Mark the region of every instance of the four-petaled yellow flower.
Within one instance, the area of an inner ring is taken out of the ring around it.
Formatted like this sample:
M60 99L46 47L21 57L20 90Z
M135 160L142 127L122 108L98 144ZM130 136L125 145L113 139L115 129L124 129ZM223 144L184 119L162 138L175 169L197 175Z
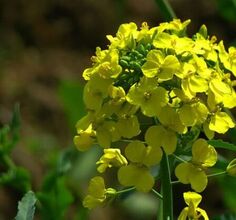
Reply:
M131 163L126 166L123 166L119 169L118 174L118 179L121 184L125 186L135 186L137 190L144 192L147 192L151 190L154 184L154 178L150 172L150 167L155 165L159 163L162 157L162 151L160 147L156 146L145 146L142 142L138 141L133 141L132 143L128 144L128 145L125 150L125 154L128 159Z
M206 188L208 180L205 171L206 168L214 166L217 160L217 153L213 146L209 145L206 140L202 139L198 139L193 143L192 150L192 160L189 162L184 163L184 162L179 164L176 168L175 170L175 174L179 181L184 184L189 184L190 182L192 189L193 189L198 192L201 192Z

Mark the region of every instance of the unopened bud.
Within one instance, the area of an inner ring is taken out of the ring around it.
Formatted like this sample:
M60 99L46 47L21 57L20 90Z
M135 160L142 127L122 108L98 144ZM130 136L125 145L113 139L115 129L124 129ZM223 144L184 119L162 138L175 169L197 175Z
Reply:
M236 178L236 159L233 159L228 165L226 169L227 173L231 176L235 176Z

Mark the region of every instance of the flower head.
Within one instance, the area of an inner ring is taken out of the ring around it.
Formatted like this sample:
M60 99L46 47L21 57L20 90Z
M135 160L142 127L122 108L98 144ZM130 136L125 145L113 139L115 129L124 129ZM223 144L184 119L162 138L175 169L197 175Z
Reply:
M94 208L100 205L104 204L105 200L110 196L115 194L116 192L116 190L111 188L106 189L105 186L104 180L102 177L98 176L95 177L90 180L90 181L88 189L88 195L84 198L83 202L83 206L90 209Z
M190 183L192 188L193 189L198 192L201 192L206 188L208 180L205 171L206 168L214 166L217 160L217 153L214 148L214 147L210 145L203 139L198 139L193 143L192 150L192 160L188 162L184 163L180 163L176 168L175 170L175 174L181 183L188 184Z
M198 206L202 199L202 197L200 194L193 192L188 192L184 193L184 198L185 202L188 206L183 209L178 218L178 220L196 220L200 219L209 220L209 219L206 212L202 209L198 207Z
M130 162L127 166L123 166L119 169L118 174L118 179L121 184L125 186L135 186L137 190L141 191L146 192L150 191L154 184L154 179L150 172L150 167L155 165L159 163L162 157L162 149L156 146L145 146L142 142L138 141L134 141L128 145L125 150L125 154L127 158Z

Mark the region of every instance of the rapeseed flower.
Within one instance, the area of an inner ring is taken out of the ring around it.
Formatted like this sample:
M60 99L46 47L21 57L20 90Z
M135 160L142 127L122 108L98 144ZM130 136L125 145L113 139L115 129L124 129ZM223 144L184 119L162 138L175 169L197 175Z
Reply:
M180 163L175 169L175 174L179 181L184 184L189 184L190 182L192 189L193 189L197 192L201 192L206 188L208 180L205 171L206 168L214 166L217 160L217 153L214 148L214 147L208 144L206 140L202 139L198 139L193 143L192 150L192 157L191 161L187 162Z
M208 181L206 172L207 168L214 166L217 160L217 154L213 146L209 145L206 140L197 137L203 131L208 139L212 139L216 133L223 134L236 125L227 110L236 107L236 93L233 87L236 83L231 80L236 76L236 47L231 47L227 50L224 45L223 41L218 42L215 36L209 37L206 26L202 25L197 33L191 37L187 36L186 30L191 20L181 22L178 18L170 22L165 22L155 27L150 27L144 21L140 29L132 22L121 25L115 36L106 35L110 43L106 49L96 48L95 56L91 58L92 66L84 70L83 77L87 82L84 88L83 98L88 114L77 122L77 133L74 138L74 142L79 151L85 151L94 146L102 147L104 153L97 162L98 172L102 173L111 167L118 167L118 180L124 187L133 186L138 190L144 192L150 191L154 185L155 181L152 171L152 167L160 163L163 153L167 155L182 153L187 156L192 152L192 158L188 161L178 164L175 169L175 173L179 181L184 184L189 184L197 192L201 192L206 188ZM89 188L89 195L85 198L84 205L90 209L100 204L104 204L110 192L114 193L114 188L109 192L105 187L103 178L96 177L91 180ZM197 207L202 197L196 193L190 192L183 195L188 206L180 213L179 220L208 218L204 210ZM235 175L235 164L233 160L228 166L226 171L231 175Z
M87 208L91 209L104 204L106 199L110 197L109 196L115 195L116 191L116 190L112 188L107 188L106 190L104 180L102 177L98 176L95 177L90 180L90 181L88 189L88 195L84 198L83 202L83 206Z
M124 186L135 186L137 190L144 192L147 192L151 190L154 184L154 178L150 172L150 167L155 165L159 163L162 157L162 151L160 147L156 146L146 146L142 142L138 141L134 141L127 145L127 146L125 150L125 154L127 158L130 162L127 166L123 166L119 169L118 174L118 179L120 183Z
M178 220L196 220L200 219L209 220L208 216L207 215L206 211L198 207L198 206L202 199L202 197L200 194L193 192L185 192L184 194L184 198L185 202L188 206L189 207L185 207L181 212L178 218Z

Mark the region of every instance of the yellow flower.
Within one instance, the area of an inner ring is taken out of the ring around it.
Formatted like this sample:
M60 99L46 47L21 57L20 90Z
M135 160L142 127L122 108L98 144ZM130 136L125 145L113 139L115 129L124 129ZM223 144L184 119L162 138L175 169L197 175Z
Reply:
M202 199L202 197L200 194L193 192L188 192L184 193L184 198L185 202L188 206L183 209L178 218L178 220L196 220L200 219L209 220L209 219L206 212L202 209L198 207L198 206Z
M164 128L162 125L155 125L157 126L152 126L148 128L145 134L145 140L147 144L154 147L159 147L157 148L163 147L164 150L168 155L173 153L175 151L177 143L177 137L175 133L169 129Z
M175 56L172 55L164 56L163 52L162 52L159 50L151 50L147 55L147 60L142 67L143 74L147 77L150 78L152 78L156 76L161 80L164 81L172 79L174 74L179 71L180 65L179 61L178 60Z
M101 147L107 148L110 147L111 143L111 142L119 140L121 136L120 135L118 131L117 123L113 121L105 120L105 119L97 123L95 130L96 130L96 135L97 141Z
M227 132L229 128L231 128L235 127L235 124L231 118L227 113L223 112L217 112L210 117L209 128L210 130L215 131L218 133L223 133Z
M93 144L95 141L96 132L92 129L92 124L90 124L86 130L79 131L77 136L76 134L75 138L74 136L74 144L76 145L77 149L81 151L85 151L89 149Z
M112 35L107 35L107 37L111 44L110 48L116 48L123 49L129 47L127 48L131 48L134 46L133 43L135 38L136 40L138 32L137 30L137 26L135 23L131 22L129 23L128 23L120 25L120 26L117 33L116 32L116 37L110 36Z
M125 94L126 96L124 89L121 87L116 87L112 85L108 88L108 93L112 100L111 99L112 104L116 105L120 105L124 103L126 99L125 98Z
M140 127L138 119L136 115L122 115L118 120L117 125L117 129L120 135L121 136L125 138L131 138L138 135L140 132Z
M104 180L102 177L98 176L95 177L90 180L90 181L88 189L88 195L84 198L83 202L83 206L87 208L92 209L100 205L103 205L106 199L110 196L115 194L116 192L116 190L112 188L110 188L106 189L105 186Z
M131 104L136 105L140 107L143 114L150 117L156 116L162 107L166 105L168 102L168 95L166 90L162 87L158 86L156 79L143 77L140 81L140 82L133 85L130 89L126 97L128 102Z
M94 63L93 67L85 69L84 73L83 71L83 76L85 80L89 80L91 79L93 75L97 74L98 75L102 78L108 79L111 78L115 78L121 73L122 69L120 65L119 64L119 57L118 50L114 49L106 50L102 50L98 47L96 50L96 54L97 56L92 57L94 62Z
M177 54L179 55L184 53L185 52L191 52L194 46L194 41L191 39L187 37L178 37L177 35L173 35L163 32L159 32L154 39L153 44L155 48L162 49L169 49L173 51Z
M180 19L173 19L173 21L160 23L160 25L158 27L158 32L171 31L171 33L173 33L177 35L181 35L185 33L185 30L187 26L188 26L191 21L190 19L187 20L183 22L182 23Z
M182 123L186 126L193 126L196 124L202 124L207 118L208 114L208 110L207 108L202 102L198 101L199 102L191 103L187 103L182 105L179 109L179 116Z
M104 79L97 75L93 75L93 77L87 83L84 88L83 99L88 110L94 110L98 111L101 108L104 98L108 96L108 87L112 84L112 80L110 79Z
M236 48L234 47L230 47L228 51L228 54L226 51L224 47L223 41L221 41L218 46L219 56L221 61L224 65L226 69L230 70L234 75L235 77L236 75L236 60L235 62L236 54Z
M187 131L187 127L181 122L180 117L176 109L177 108L172 107L168 105L164 107L162 107L157 116L159 121L160 121L163 126L167 128L180 134L186 133Z
M206 140L202 139L198 139L193 143L192 150L192 158L191 162L181 163L176 167L175 172L176 177L184 184L189 184L190 182L192 189L193 189L198 192L202 192L206 187L208 182L207 177L205 171L206 168L214 166L217 160L217 153L214 148L214 147L208 144Z
M182 78L182 82L181 86L185 95L191 99L191 98L195 97L196 93L206 92L208 89L208 79L210 75L210 70L208 69L206 64L203 58L200 58L195 55L192 60L191 60L187 63L183 63L183 69L182 74L177 75L181 78Z
M236 106L236 95L234 90L231 84L231 82L229 78L230 76L229 74L225 74L224 78L221 77L216 75L215 78L211 79L210 83L209 84L208 98L207 100L208 104L211 109L214 109L217 104L223 104L224 107L228 108L232 108Z
M127 165L128 162L127 161L125 157L121 154L120 149L114 148L110 148L108 149L104 149L104 155L98 160L96 164L100 165L97 167L98 172L103 173L107 168L111 168L113 166L118 167L122 166Z
M138 141L133 141L126 147L125 152L126 157L132 162L129 165L121 167L118 172L118 179L121 184L125 186L135 186L137 190L144 192L147 192L151 190L154 184L154 179L150 172L150 167L155 165L159 163L162 157L162 152L161 148L152 146L148 146L146 147L142 142Z

